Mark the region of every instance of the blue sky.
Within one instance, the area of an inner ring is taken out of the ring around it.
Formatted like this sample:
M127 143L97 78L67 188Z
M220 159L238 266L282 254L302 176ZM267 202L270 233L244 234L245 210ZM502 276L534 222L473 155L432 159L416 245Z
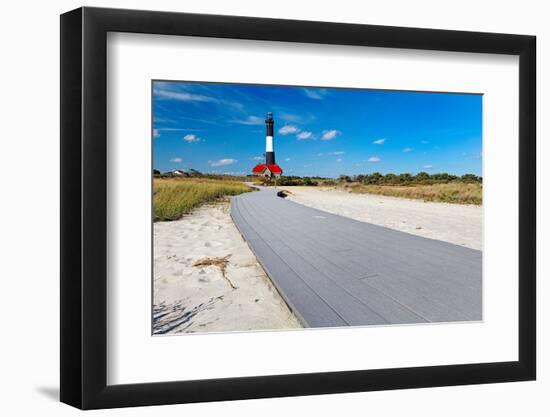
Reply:
M482 175L482 95L346 89L154 81L153 86L153 119L154 167L164 172L173 169L196 169L202 172L248 174L256 163L263 161L265 146L265 114L273 111L275 122L275 135L274 144L276 160L287 175L336 177L342 174L351 175L379 172L388 173L446 172L458 175L466 173Z

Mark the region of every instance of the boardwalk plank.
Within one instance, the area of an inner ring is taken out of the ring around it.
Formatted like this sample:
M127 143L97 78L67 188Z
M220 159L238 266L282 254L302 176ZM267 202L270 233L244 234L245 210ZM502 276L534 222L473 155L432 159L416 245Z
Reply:
M238 228L245 237L258 260L274 284L289 306L304 325L311 327L335 327L349 325L346 321L334 311L332 307L320 299L286 263L250 226L240 213L237 200L233 198L231 206L231 215Z
M235 223L271 279L287 302L306 326L317 327L330 327L348 325L388 324L475 320L481 320L481 252L448 243L420 237L324 212L277 197L274 189L264 189L234 197L231 202L231 214Z
M286 230L282 230L271 223L270 219L257 212L253 213L249 211L247 215L254 219L261 232L266 232L265 226L270 234L278 238L291 237L287 242L288 247L297 257L292 256L298 264L305 264L309 266L298 265L302 272L298 272L301 277L311 275L316 279L326 277L332 281L357 300L369 308L373 313L375 321L373 324L379 324L385 321L389 323L412 323L430 321L379 290L360 281L353 273L346 269L347 265L338 265L330 260L336 258L329 253L324 254L309 248L315 244L308 240L301 242ZM366 322L359 317L359 324L371 324ZM364 276L364 270L361 270L360 276Z
M442 306L452 314L457 313L464 319L479 320L481 312L480 306L481 288L481 268L478 267L476 285L471 285L468 278L472 276L454 268L449 269L447 265L441 264L439 268L433 268L420 253L419 259L414 260L404 257L387 256L388 252L396 252L393 247L380 249L370 242L362 245L370 245L370 253L358 257L357 252L365 247L357 244L357 250L350 253L346 252L338 256L332 256L331 259L350 274L360 278L365 278L374 274L403 280L400 284L403 288L407 288L416 293L410 295L416 299L432 300L434 306L425 305L423 311L432 309L436 316L422 314L431 321L446 321L438 312L437 306ZM309 246L326 245L324 249L315 248L326 256L334 255L331 251L326 249L332 245L333 240L328 235L325 239L309 240ZM392 292L387 294L408 306L407 293L400 293L401 295ZM294 238L292 230L288 230L289 238ZM296 233L300 234L300 228L295 226ZM387 258L392 258L384 262L379 262Z
M330 279L324 272L311 264L308 259L301 256L293 247L283 240L276 230L270 229L266 229L266 224L257 220L244 206L242 212L243 215L253 220L259 234L265 234L269 233L270 244L300 278L305 282L324 300L350 325L375 324L385 322L384 318L375 312L343 288Z
M480 320L481 314L481 277L480 256L477 270L472 272L467 268L462 269L447 265L448 261L440 262L437 268L431 262L422 252L415 258L405 257L393 254L397 249L393 247L382 247L372 242L355 243L357 250L342 253L340 257L333 256L334 262L341 263L348 272L361 278L376 274L389 277L403 279L402 286L406 288L412 280L411 290L415 291L425 299L431 298L438 305L443 305L449 309L453 309L464 317L474 320ZM310 245L324 245L330 247L334 241L334 234L329 235L325 235L322 239L310 240ZM407 302L394 294L389 294L407 305ZM425 239L414 236L415 240L422 242L430 239ZM459 253L463 253L462 247L454 245ZM433 320L440 321L440 317L432 317ZM472 253L477 256L477 251L468 251ZM296 230L301 228L296 225ZM291 223L288 219L285 223Z

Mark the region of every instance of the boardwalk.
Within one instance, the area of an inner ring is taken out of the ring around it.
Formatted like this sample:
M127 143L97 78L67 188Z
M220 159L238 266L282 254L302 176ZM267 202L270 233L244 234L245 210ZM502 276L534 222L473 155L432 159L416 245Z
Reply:
M420 237L317 210L277 197L274 189L264 188L259 191L234 197L231 202L231 215L236 225L269 276L296 315L306 327L324 327L482 320L482 252L444 242Z

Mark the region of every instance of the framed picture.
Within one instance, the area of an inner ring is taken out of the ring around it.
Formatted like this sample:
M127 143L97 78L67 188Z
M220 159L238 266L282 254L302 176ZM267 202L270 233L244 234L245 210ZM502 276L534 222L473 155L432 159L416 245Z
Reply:
M61 15L61 402L86 409L532 380L536 376L535 252L535 37L530 36L161 12L83 8Z

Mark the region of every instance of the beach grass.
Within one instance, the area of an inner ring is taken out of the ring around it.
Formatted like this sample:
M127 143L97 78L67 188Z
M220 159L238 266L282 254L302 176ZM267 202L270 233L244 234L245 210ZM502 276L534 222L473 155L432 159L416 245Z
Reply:
M154 221L162 221L177 220L194 209L206 203L213 202L227 196L232 196L251 191L253 190L242 182L218 179L194 178L155 178L153 182L153 199Z
M420 199L425 201L438 202L443 202L459 204L469 204L482 205L482 183L457 182L426 184L394 185L376 185L352 183L344 187L350 190L354 193L365 193L396 197L414 199Z

